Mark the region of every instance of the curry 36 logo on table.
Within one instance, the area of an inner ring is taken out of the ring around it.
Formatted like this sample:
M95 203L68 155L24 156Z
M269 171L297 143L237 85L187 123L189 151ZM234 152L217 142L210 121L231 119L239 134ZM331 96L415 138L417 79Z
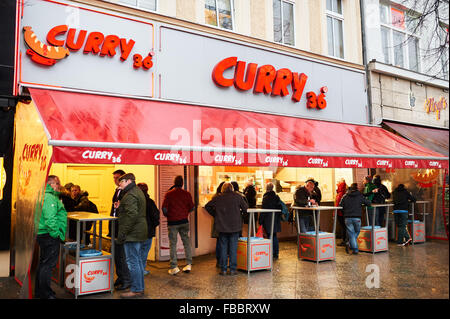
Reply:
M33 62L47 66L53 66L58 62L70 56L71 52L76 52L83 48L83 53L97 55L102 58L106 56L113 58L118 52L120 56L122 63L128 59L135 44L133 39L120 38L118 35L104 35L103 33L95 31L88 34L88 30L79 30L77 38L75 28L70 28L66 25L59 25L52 28L47 34L46 40L48 44L41 42L30 26L23 27L24 35L24 40L28 48L26 52ZM133 55L133 68L147 70L152 68L153 64L152 60L153 52L149 52L145 57L138 53Z

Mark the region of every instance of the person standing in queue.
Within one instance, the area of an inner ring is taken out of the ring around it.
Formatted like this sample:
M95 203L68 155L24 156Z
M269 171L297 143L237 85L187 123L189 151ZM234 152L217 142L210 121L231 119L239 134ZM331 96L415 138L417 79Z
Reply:
M219 261L221 270L219 275L227 275L227 270L228 260L229 258L230 271L230 275L236 275L237 265L237 249L239 234L242 228L242 213L248 209L248 205L243 196L235 192L232 185L226 181L222 188L222 192L215 197L205 205L205 208L215 219L216 228L219 233L220 249L220 254Z
M118 208L119 212L118 222L119 224L119 231L117 241L120 244L124 245L126 260L130 274L131 284L130 291L121 294L121 298L131 298L144 296L145 285L144 282L144 270L141 255L141 250L144 243L148 238L148 233L146 217L146 202L145 195L135 183L135 176L131 173L123 174L119 179L119 185L122 193Z
M282 209L280 197L275 193L274 188L274 184L270 182L266 186L266 193L263 195L262 206L263 209ZM276 212L274 217L273 234L273 258L278 260L279 256L279 244L277 236L277 233L281 231L281 213ZM267 234L269 239L271 235L272 217L272 213L261 213L259 217L259 224L262 225Z
M192 256L191 245L189 235L189 222L188 217L195 207L190 193L182 188L183 186L183 176L175 176L173 189L166 193L162 207L163 213L167 218L169 236L170 256L170 268L168 272L171 275L175 275L180 272L177 259L177 245L178 235L179 233L184 247L187 265L181 270L184 272L190 272L192 268Z
M148 187L146 183L138 183L137 185L143 192L146 199L146 219L147 223L148 235L146 241L142 244L141 251L141 256L144 272L144 276L149 274L150 272L144 269L146 268L148 254L152 245L152 240L155 236L156 228L160 223L160 213L154 201L150 197L148 193Z
M404 184L399 184L393 192L393 202L394 204L393 211L398 234L397 239L397 246L406 246L410 244L412 240L409 235L407 227L409 207L409 203L415 203L416 201L415 197L405 188Z
M374 194L372 201L372 203L377 204L383 204L387 202L385 201L391 197L391 195L386 186L381 183L381 179L380 175L375 175L373 179L373 184L377 187L375 188L377 189L373 190ZM386 207L377 207L376 210L376 216L375 225L382 227L384 227L385 216L386 212Z
M348 242L346 246L346 252L351 255L352 254L358 254L359 251L358 246L357 239L360 233L361 225L362 207L363 205L370 206L371 202L359 191L357 183L352 183L348 191L341 200L339 205L343 208L343 213L345 220Z
M341 200L344 195L346 194L348 187L346 183L344 178L340 178L342 179L337 183L335 206L339 206ZM340 208L337 212L337 214L338 220L342 230L341 238L342 236L342 242L338 245L341 246L346 246L347 242L347 238L346 234L347 234L345 223L345 221L342 210Z
M58 259L60 248L60 243L64 242L67 224L67 213L62 203L59 199L61 185L58 177L54 175L48 176L42 211L39 222L37 236L37 240L40 250L39 263L36 271L35 288L35 297L42 299L56 299L56 294L51 288L51 282L52 270L56 265Z
M315 184L312 180L308 180L303 187L298 187L294 195L294 200L295 206L302 207L319 206L315 198L314 191ZM300 227L300 232L305 233L311 230L311 224L313 216L313 212L309 210L299 210L298 215Z
M373 182L372 181L372 177L367 175L364 179L363 184L364 184L363 195L364 196L372 203L374 197L376 192L377 192L377 188ZM368 211L369 225L372 226L373 220L373 214L377 212L376 211L375 208L368 208ZM375 215L375 223L377 219Z
M109 236L111 236L111 223L114 222L115 228L115 254L114 259L117 278L114 284L115 290L124 290L129 288L131 284L130 274L126 260L124 245L117 242L117 238L119 231L119 227L118 220L109 222ZM113 172L114 183L115 183L117 187L113 196L111 209L110 216L119 217L119 210L118 212L119 200L121 199L122 193L121 195L122 190L119 186L119 179L122 175L126 175L124 171L119 169Z

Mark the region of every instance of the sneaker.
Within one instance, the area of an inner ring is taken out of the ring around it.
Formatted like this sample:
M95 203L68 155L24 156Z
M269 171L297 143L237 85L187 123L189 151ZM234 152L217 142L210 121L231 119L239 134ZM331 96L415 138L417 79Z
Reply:
M190 269L192 269L191 264L189 264L185 266L182 270L183 272L188 273L192 270Z
M404 247L404 243L398 243L397 246L402 247Z
M168 273L171 275L175 275L180 272L180 269L178 267L174 267L176 268L169 269Z
M145 277L147 275L150 274L150 271L146 270L145 269L143 273Z
M407 240L403 245L403 246L407 246L411 244L412 240L411 238Z

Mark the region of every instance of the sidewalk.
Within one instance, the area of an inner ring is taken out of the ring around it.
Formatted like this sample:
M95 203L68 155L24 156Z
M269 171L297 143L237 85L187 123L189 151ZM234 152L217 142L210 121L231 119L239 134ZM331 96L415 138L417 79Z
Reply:
M412 298L431 299L449 299L449 243L445 241L432 241L408 247L397 247L395 243L390 243L388 252L382 252L374 255L362 252L357 255L347 255L343 247L338 247L336 261L327 261L317 264L309 261L297 260L296 242L280 242L280 258L274 262L273 271L246 272L238 271L238 276L220 276L215 266L216 262L214 255L195 257L191 273L180 273L173 277L168 274L168 262L152 262L146 267L151 273L145 277L145 290L146 298L157 299L320 299L328 298L347 299L408 299ZM20 288L13 278L0 278L0 298L17 298ZM380 273L380 288L367 288L366 279L372 272L366 272L366 267L372 264L378 265ZM78 299L120 299L120 292L85 295ZM70 299L74 296L55 286L58 298ZM184 267L184 259L178 265Z

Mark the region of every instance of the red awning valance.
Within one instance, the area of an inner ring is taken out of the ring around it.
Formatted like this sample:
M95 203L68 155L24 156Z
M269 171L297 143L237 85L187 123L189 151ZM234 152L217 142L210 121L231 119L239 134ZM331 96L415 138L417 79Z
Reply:
M38 89L30 88L32 98L36 105L49 135L49 144L53 146L53 158L55 162L74 163L95 163L216 165L315 167L416 168L439 168L448 167L448 158L389 132L379 127L349 124L289 117L184 104Z

